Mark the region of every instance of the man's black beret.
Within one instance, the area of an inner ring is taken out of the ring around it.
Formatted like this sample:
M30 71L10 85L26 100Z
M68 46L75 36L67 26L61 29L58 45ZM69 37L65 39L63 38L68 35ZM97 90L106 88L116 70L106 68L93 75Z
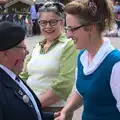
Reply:
M7 21L4 21L0 23L0 51L5 51L14 47L22 42L25 38L25 30L21 27L23 26L19 26Z

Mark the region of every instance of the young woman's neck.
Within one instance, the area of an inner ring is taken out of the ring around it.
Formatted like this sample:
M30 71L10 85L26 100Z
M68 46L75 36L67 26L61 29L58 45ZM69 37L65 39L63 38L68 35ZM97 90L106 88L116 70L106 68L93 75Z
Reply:
M102 45L103 45L104 41L102 37L96 37L96 39L92 40L92 41L88 49L87 48L88 54L88 58L90 62L91 62L99 50Z

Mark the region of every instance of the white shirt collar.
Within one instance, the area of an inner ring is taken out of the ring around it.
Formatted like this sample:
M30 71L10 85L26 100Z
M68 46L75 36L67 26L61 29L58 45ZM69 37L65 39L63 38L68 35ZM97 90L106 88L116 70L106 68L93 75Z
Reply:
M16 77L16 74L14 73L6 67L5 66L0 64L0 68L2 68L14 81Z
M101 63L106 57L109 53L115 49L111 44L109 39L105 38L104 37L104 42L100 49L99 50L90 64L88 64L88 52L87 51L83 51L85 52L81 55L80 60L83 66L83 71L85 75L88 75L95 71L97 69Z

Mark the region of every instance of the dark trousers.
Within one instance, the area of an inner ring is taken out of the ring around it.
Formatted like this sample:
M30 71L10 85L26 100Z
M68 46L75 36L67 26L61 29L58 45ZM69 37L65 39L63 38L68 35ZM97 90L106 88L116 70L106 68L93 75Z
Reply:
M116 19L116 24L118 25L118 29L120 29L120 21L117 21Z
M36 19L34 19L32 20L33 24L33 33L34 35L39 34L40 34L40 29L38 24L38 20Z
M36 35L37 33L37 19L34 19L32 20L33 24L33 34Z

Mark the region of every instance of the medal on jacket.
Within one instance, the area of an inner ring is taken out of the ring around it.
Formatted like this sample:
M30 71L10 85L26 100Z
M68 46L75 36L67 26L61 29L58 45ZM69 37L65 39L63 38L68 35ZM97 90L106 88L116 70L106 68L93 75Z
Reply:
M23 100L26 104L27 103L29 102L29 97L27 95L23 95Z
M23 96L23 92L20 90L17 92L22 96Z

